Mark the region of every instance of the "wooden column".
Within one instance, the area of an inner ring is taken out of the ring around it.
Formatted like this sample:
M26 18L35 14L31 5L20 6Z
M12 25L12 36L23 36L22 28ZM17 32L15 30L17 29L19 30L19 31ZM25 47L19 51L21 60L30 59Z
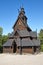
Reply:
M32 47L32 51L33 49L32 54L34 54L34 47Z
M22 38L20 36L20 54L22 54Z

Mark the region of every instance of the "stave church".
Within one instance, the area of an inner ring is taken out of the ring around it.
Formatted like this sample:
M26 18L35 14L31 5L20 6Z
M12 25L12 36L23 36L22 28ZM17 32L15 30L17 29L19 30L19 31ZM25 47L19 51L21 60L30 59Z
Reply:
M34 53L40 50L40 41L37 37L37 31L32 31L32 29L28 26L27 21L27 17L26 17L24 8L22 7L19 12L17 19L14 25L13 26L13 32L11 33L10 34L8 39L7 42L6 41L3 45L3 53L21 53L19 54L26 53Z

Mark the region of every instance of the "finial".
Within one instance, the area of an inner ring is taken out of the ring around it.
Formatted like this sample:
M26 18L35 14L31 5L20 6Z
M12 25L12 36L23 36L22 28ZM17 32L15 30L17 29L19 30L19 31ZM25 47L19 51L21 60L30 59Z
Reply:
M24 8L23 3L21 7Z
M20 7L20 8L24 8L23 3Z
M19 9L24 11L24 8L23 3L20 7L21 8Z
M23 14L24 16L25 12L23 6L24 5L20 6L20 9L18 9L19 16L21 14Z

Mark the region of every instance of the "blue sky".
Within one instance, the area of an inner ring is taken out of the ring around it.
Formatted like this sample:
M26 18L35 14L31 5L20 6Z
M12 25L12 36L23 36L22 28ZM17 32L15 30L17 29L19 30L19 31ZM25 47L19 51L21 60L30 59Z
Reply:
M43 0L0 0L0 27L4 28L3 29L3 34L7 34L13 31L13 29L12 28L18 16L18 9L20 9L20 8L23 4L24 10L25 8L26 15L28 19L27 21L29 26L30 26L31 29L35 31L37 28L38 33L42 27L43 30Z

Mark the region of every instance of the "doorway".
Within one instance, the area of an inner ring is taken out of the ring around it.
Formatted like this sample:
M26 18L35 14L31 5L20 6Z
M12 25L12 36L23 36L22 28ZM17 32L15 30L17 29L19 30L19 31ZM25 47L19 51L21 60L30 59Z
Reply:
M34 46L34 52L36 52L36 46Z
M17 45L15 41L13 43L13 53L16 53L17 49Z

